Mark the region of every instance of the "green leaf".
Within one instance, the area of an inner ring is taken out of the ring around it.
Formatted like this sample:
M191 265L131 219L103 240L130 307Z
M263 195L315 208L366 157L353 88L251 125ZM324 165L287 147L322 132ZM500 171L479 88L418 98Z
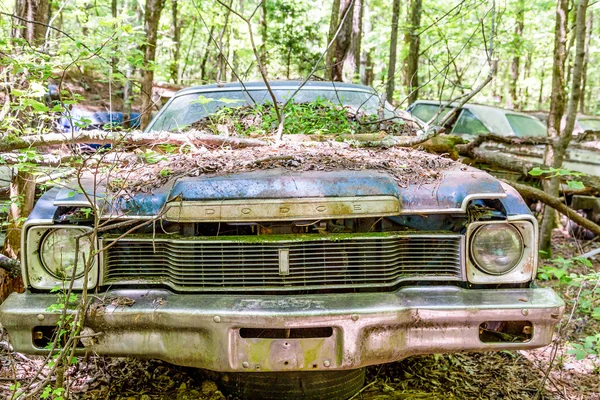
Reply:
M530 176L531 175L534 176L538 176L542 175L548 171L543 170L538 167L536 167L529 171Z
M583 190L585 189L585 185L580 181L574 181L570 180L568 181L567 182L568 188L572 190Z
M31 107L35 112L48 112L49 108L44 104L34 99L26 99L23 101L23 105Z

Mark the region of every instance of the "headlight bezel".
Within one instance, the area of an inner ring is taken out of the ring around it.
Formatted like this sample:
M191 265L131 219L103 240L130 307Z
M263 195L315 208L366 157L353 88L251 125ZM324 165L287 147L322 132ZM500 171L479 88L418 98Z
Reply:
M537 222L533 216L520 216L497 221L480 221L469 224L467 228L466 241L467 245L466 264L467 279L470 283L479 284L497 284L520 283L530 282L535 276L537 265ZM508 224L520 234L522 241L522 248L521 257L514 267L504 273L493 273L487 272L476 263L472 254L472 244L473 238L477 231L483 226L491 224Z
M508 223L503 224L481 224L472 232L469 243L469 253L468 255L475 266L488 275L493 275L497 276L504 275L510 272L519 265L523 257L525 247L522 232L513 225ZM516 236L520 246L519 250L519 254L514 263L511 267L502 272L496 272L492 271L480 261L475 253L475 247L473 243L478 237L480 235L484 234L483 231L487 228L500 227L505 224L506 228L507 229L511 230Z
M26 276L29 286L35 289L41 289L45 290L52 289L58 286L63 286L70 281L70 276L63 280L52 272L43 262L41 253L43 240L46 239L48 234L59 229L75 229L80 232L85 231L93 231L92 227L77 225L37 225L28 227L26 231L25 246L25 264ZM95 287L98 281L98 257L96 254L93 258L88 275L87 289L91 289ZM77 290L83 289L83 281L85 274L81 274L74 279L73 288ZM92 249L99 249L97 240L92 243Z

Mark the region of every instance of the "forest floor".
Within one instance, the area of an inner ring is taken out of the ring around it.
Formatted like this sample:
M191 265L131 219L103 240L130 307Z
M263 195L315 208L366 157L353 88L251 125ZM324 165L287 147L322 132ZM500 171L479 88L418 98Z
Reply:
M505 351L494 353L466 353L447 355L414 356L399 362L368 368L365 389L353 399L373 400L378 399L570 399L600 400L600 358L590 355L580 361L568 352L571 342L600 331L600 324L577 310L571 315L572 306L578 291L568 286L557 285L555 280L538 284L554 286L568 302L560 337L556 336L552 346L528 351ZM88 357L66 371L72 382L70 398L77 399L153 400L162 399L190 400L194 399L209 400L225 399L215 384L200 370L173 366L163 361ZM5 342L0 351L0 397L10 399L12 393L10 386L17 382L24 386L29 384L42 362L42 358L7 353ZM554 235L555 255L569 258L598 246L596 242L578 242L557 230ZM600 261L594 261L595 270L600 266ZM43 374L33 384L40 384ZM551 356L555 347L556 357Z

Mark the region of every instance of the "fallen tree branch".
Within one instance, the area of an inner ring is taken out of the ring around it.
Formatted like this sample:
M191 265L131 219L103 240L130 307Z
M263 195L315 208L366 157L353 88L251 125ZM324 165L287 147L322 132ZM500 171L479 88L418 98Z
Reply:
M502 136L494 134L483 135L477 136L477 138L469 143L470 144L465 145L462 151L467 152L471 151L475 148L486 142L492 142L511 145L545 145L554 143L554 139L549 137L526 137L506 136Z
M4 255L0 254L0 268L8 272L11 277L16 277L21 276L21 267L19 261L8 257Z
M382 147L387 148L395 146L396 147L413 147L423 143L437 136L441 132L441 128L436 127L421 135L411 137L403 136L393 136L389 135L384 137L380 140L372 141L365 141L365 146L376 147Z
M494 166L506 170L520 173L527 177L529 171L536 167L547 170L549 167L543 164L523 160L517 157L503 154L497 151L488 150L477 148L471 148L470 143L466 145L457 145L456 148L460 155L469 157L475 162ZM591 175L576 176L564 175L560 177L563 180L572 180L581 181L586 187L600 193L600 177Z
M186 133L156 132L145 133L141 132L109 132L98 130L70 133L52 133L40 135L16 136L4 136L0 142L0 152L6 152L34 147L67 145L74 144L96 144L100 145L111 144L146 145L168 144L179 145L186 145L190 144L214 147L224 146L241 147L253 147L267 145L265 141L255 139L221 136L191 131Z
M575 223L592 232L596 235L600 235L600 226L588 219L580 215L574 210L567 206L558 198L548 195L543 191L530 186L506 180L502 180L516 189L522 196L534 198L564 215Z

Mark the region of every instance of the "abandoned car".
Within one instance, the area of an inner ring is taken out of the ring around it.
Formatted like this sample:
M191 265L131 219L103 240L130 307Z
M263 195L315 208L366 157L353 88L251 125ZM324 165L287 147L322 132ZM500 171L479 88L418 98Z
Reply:
M63 284L64 270L77 259L75 243L82 254L101 249L85 272L81 261L75 266L73 288L95 293L85 321L84 333L93 340L82 340L80 350L102 355L156 358L180 365L202 368L228 376L222 381L239 389L249 398L261 391L286 393L272 398L349 398L363 385L365 366L396 361L412 355L464 351L490 351L534 348L549 344L565 305L552 289L536 287L538 225L517 191L486 173L445 158L408 149L361 149L334 141L330 143L283 145L271 151L267 168L253 167L261 161L246 162L253 149L221 149L197 153L194 166L147 191L139 191L117 201L109 201L108 184L100 182L95 189L84 185L84 191L56 187L44 193L23 227L22 262L26 293L13 293L0 307L0 319L16 351L43 355L56 330L60 313L48 308L57 301L52 289ZM178 92L151 121L148 131L178 131L226 107L268 102L270 98L264 83L234 84L195 87ZM272 82L272 88L279 101L311 102L320 97L351 110L394 115L370 87L326 82L280 82ZM93 219L80 210L95 206L102 221L112 220L113 229L94 232ZM130 222L142 225L132 233Z

